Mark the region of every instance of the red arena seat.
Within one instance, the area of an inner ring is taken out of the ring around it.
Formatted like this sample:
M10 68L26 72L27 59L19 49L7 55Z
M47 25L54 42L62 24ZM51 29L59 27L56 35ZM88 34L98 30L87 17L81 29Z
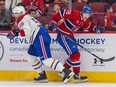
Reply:
M116 2L112 4L112 6L114 13L116 13Z
M104 17L104 13L93 13L93 15L91 17L93 23L99 26L105 26Z
M84 6L88 4L84 3L73 3L72 5L72 9L75 9L81 11Z
M90 7L92 8L93 12L104 12L104 6L108 3L102 2L93 2L95 3L91 3Z

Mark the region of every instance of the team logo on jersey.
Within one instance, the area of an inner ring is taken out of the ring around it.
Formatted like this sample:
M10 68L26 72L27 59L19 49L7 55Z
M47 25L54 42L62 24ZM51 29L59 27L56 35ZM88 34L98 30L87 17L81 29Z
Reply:
M0 61L3 57L4 53L4 47L1 41L0 42Z
M74 48L76 48L75 44L73 47Z
M21 28L23 25L24 27L24 22L21 22L19 26Z

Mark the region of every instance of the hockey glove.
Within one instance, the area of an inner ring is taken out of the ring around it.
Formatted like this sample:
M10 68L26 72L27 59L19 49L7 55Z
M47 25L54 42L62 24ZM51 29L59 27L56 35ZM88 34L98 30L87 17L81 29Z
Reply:
M103 33L104 31L104 27L98 26L96 26L94 30L96 33Z
M12 39L16 36L18 36L18 32L16 30L12 30L7 34L7 38Z
M48 29L51 31L55 31L57 28L57 24L55 22L51 21L51 23L49 25Z

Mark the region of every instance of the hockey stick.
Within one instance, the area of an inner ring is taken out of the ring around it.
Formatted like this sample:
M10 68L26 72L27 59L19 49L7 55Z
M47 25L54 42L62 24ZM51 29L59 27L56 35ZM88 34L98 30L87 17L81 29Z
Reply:
M110 58L105 59L101 58L94 54L90 51L85 48L81 45L73 40L69 37L67 37L70 41L74 42L83 49L95 57L104 62L108 62L114 60L115 58L115 56L114 56Z

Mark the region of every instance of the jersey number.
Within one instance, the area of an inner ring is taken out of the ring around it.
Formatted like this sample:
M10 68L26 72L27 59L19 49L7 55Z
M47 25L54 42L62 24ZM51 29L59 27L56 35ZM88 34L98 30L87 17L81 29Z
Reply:
M34 18L31 18L39 27L41 24L39 21Z

